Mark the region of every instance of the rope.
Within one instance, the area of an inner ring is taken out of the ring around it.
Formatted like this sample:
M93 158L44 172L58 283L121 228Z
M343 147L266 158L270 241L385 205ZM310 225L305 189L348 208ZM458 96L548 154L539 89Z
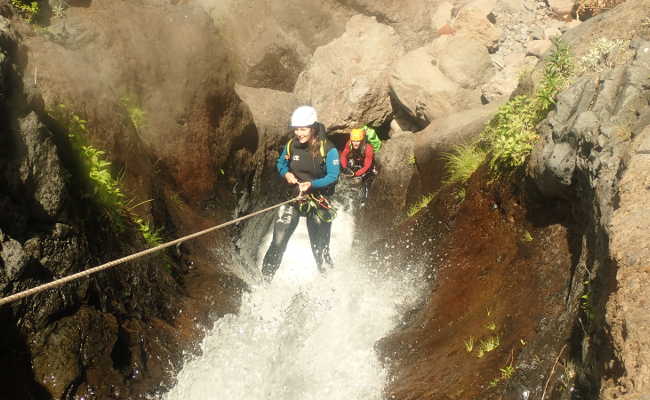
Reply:
M133 260L175 245L236 223L279 207L297 200L301 197L297 197L286 201L235 219L225 223L211 227L160 245L123 257L89 269L53 281L0 299L0 306L4 305L54 287L60 286L64 284L123 263Z

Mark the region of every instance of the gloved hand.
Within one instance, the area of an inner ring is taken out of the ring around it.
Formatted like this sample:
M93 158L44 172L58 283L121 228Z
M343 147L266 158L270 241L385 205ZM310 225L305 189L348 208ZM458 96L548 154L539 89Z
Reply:
M344 168L342 171L342 175L345 177L349 178L354 176L354 172L349 168Z

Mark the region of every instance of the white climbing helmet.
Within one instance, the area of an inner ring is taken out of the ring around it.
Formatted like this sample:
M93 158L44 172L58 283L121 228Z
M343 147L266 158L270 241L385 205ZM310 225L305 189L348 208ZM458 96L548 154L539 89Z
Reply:
M313 125L317 120L317 113L315 109L310 106L305 105L299 107L292 113L291 120L291 127L307 127Z

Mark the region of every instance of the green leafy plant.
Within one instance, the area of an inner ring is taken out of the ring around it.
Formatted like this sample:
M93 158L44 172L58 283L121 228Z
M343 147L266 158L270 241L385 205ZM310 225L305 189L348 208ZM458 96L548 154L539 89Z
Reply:
M593 321L595 315L591 298L591 292L590 287L588 281L585 284L585 292L580 298L580 308L589 321Z
M27 21L31 23L35 21L34 20L39 11L39 3L36 1L14 0L10 0L13 7L15 7L19 15Z
M129 117L132 123L136 130L140 130L146 123L146 114L142 108L133 96L129 95L125 95L120 98L120 102L126 110Z
M107 215L117 223L121 222L125 205L125 197L120 188L119 182L111 172L111 163L107 159L105 152L87 143L88 132L87 127L87 121L81 118L73 112L67 109L65 105L59 104L54 109L49 111L50 116L61 124L65 131L74 154L77 158L77 163L81 172L87 179L86 184L90 197L94 200L105 210Z
M572 60L567 45L560 41L554 41L555 46L554 50L546 60L543 78L536 92L532 97L523 95L514 98L500 108L495 116L481 134L479 146L491 154L490 169L494 176L498 176L506 174L522 166L527 159L538 136L536 129L537 124L545 118L555 103L555 99L560 90L566 85L573 70Z

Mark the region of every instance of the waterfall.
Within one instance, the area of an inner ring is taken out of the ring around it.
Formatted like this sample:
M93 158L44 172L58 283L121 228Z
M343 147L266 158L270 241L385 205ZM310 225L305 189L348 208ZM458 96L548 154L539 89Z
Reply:
M353 247L354 219L349 209L338 204L339 214L333 223L331 246L335 267L325 275L318 274L311 252L304 217L291 239L281 266L271 283L257 286L243 296L240 313L225 316L217 321L202 343L200 356L187 361L177 378L177 384L163 397L167 400L202 400L213 399L236 400L381 400L387 380L387 366L383 366L373 345L399 323L400 312L417 300L423 281L416 268L406 268L398 274L387 274L375 265L361 265ZM260 249L262 256L270 240L270 231Z

